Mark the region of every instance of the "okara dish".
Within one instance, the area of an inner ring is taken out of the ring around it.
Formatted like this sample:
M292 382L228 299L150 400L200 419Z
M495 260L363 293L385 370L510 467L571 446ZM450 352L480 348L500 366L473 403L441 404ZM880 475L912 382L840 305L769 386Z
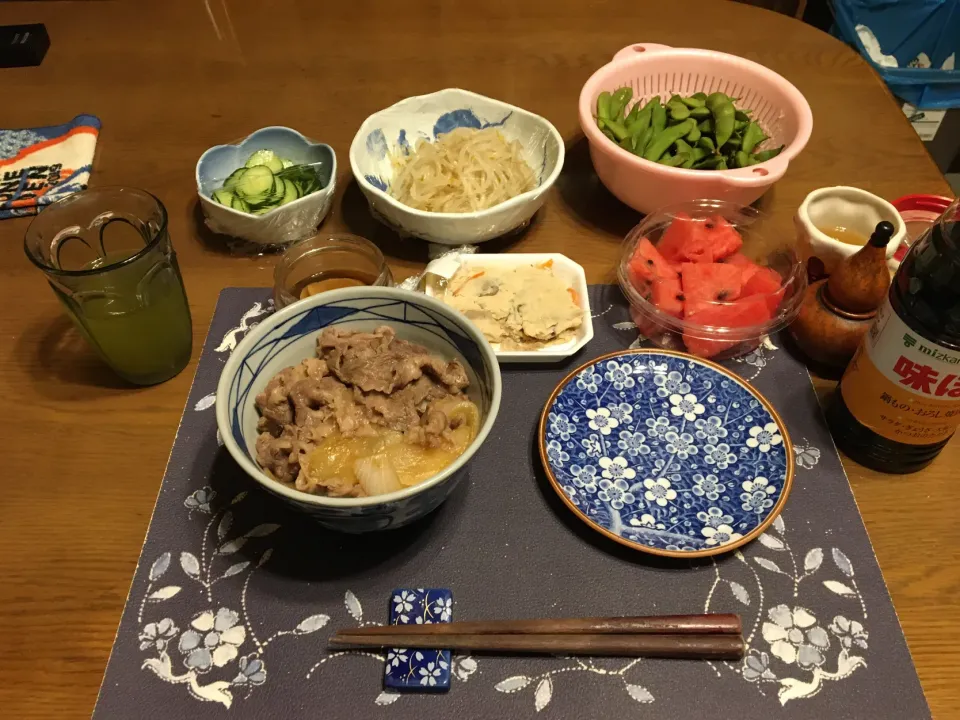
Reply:
M395 338L393 329L383 325L370 333L327 327L317 338L317 356L285 369L272 378L255 400L260 416L256 446L258 464L274 478L301 491L336 497L363 497L389 493L416 484L436 474L456 459L475 438L479 425L479 409L463 392L469 384L465 368L458 360L444 361L419 345Z
M593 339L593 327L585 274L582 267L562 254L541 253L464 254L449 253L428 264L422 283L424 292L461 311L490 343L500 363L522 362L531 363L557 362L571 357ZM517 280L533 273L539 274L540 288L547 284L557 307L547 307L535 294L517 286ZM531 308L520 307L528 296Z
M553 260L538 264L526 264L513 267L479 266L461 267L449 282L442 299L465 315L478 326L489 341L498 343L502 350L534 350L549 345L567 342L572 339L584 320L578 292L555 275L552 269Z

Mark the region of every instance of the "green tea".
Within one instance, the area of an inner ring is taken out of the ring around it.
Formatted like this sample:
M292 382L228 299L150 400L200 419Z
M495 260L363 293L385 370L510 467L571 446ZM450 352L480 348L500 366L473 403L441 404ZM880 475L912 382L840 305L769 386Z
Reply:
M178 373L188 363L192 348L192 328L189 307L180 279L175 257L161 259L144 273L144 260L138 260L126 266L109 270L102 275L91 276L91 287L67 296L54 286L57 294L87 338L103 358L122 377L133 383L144 385L159 383ZM131 256L133 250L108 254L87 265L85 269L106 268Z

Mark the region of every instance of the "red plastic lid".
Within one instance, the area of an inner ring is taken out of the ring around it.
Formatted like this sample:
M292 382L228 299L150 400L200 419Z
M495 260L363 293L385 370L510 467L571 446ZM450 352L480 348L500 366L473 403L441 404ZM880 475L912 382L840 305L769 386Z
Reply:
M899 198L891 203L901 215L907 227L907 237L897 250L894 256L895 260L899 261L903 259L913 241L934 223L950 204L952 199L942 196L922 194L913 194Z

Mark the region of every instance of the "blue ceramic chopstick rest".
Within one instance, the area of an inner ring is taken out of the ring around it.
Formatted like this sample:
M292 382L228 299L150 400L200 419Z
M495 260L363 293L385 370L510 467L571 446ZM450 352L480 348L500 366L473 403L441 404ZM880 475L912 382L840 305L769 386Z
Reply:
M413 649L393 648L388 651L385 668L384 687L392 690L412 692L446 692L450 686L451 651L442 649ZM448 589L401 588L393 591L390 601L389 618L390 625L411 625L441 623L449 623L452 618L452 593Z

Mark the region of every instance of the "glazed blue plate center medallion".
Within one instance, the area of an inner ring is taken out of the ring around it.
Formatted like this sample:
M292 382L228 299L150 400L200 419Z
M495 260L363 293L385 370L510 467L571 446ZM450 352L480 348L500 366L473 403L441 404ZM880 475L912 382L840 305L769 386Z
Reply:
M787 497L793 474L792 450L785 428L767 401L736 375L715 364L677 353L638 349L601 357L575 371L559 385L545 407L540 430L540 450L550 481L563 500L581 519L621 544L657 554L690 557L728 551L755 538L777 517Z

